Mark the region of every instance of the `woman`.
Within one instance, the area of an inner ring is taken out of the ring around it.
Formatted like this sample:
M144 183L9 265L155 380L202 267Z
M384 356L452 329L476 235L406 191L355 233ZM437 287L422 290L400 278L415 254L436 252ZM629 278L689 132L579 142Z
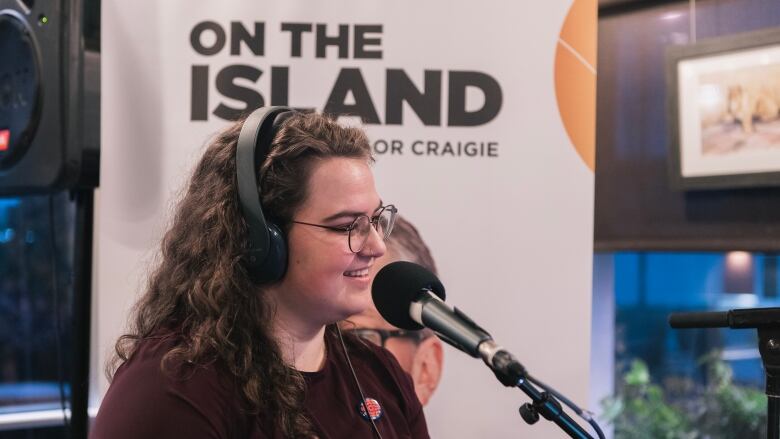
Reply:
M342 342L335 323L370 306L369 268L385 251L384 239L391 229L396 209L384 205L376 191L370 166L372 159L368 142L362 130L344 127L321 115L288 112L275 130L268 153L259 170L260 198L265 216L280 227L287 239L287 269L280 280L263 284L253 282L245 261L249 230L238 201L235 155L242 121L232 126L211 142L195 171L162 244L160 264L150 277L148 289L137 305L132 331L120 338L116 348L118 366L100 409L91 436L96 439L172 437L193 438L361 438L428 437L424 416L409 378L389 353L346 335Z

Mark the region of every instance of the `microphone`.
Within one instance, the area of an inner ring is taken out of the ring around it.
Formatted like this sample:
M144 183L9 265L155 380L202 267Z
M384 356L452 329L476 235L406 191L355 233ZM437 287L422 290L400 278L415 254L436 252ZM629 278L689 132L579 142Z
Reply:
M491 335L461 311L445 304L445 289L438 277L422 266L410 262L399 261L388 264L378 272L372 284L372 297L376 308L385 320L396 327L409 330L418 330L424 327L431 329L444 341L475 358L481 357L502 384L508 387L518 387L532 399L533 404L525 403L519 411L526 423L532 424L539 420L539 415L557 424L572 438L593 438L564 412L556 396L571 407L596 430L600 438L604 438L603 433L593 418L555 390L532 377L513 355L494 341ZM546 391L540 392L531 383L541 386Z
M526 374L525 369L509 352L494 342L491 335L458 309L449 307L445 302L445 289L437 276L418 264L404 261L389 263L377 273L372 285L372 298L377 309L384 319L394 326L409 330L418 330L424 327L431 329L444 341L458 349L476 358L481 358L496 374L504 385L515 386L520 378Z

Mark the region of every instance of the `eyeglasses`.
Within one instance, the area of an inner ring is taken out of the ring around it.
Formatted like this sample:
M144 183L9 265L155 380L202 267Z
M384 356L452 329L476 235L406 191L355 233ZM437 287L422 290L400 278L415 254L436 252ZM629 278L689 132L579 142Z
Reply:
M384 347L388 339L393 338L403 338L411 340L416 344L427 338L428 335L424 332L420 330L406 330L400 329L390 330L371 328L356 328L348 331L367 341L368 341L378 346Z
M293 223L317 227L340 232L348 233L348 243L350 250L354 253L359 253L363 248L368 239L372 225L384 241L391 233L394 225L397 213L397 208L393 205L381 206L377 213L372 217L365 215L361 215L355 218L350 225L344 226L331 226L292 220Z

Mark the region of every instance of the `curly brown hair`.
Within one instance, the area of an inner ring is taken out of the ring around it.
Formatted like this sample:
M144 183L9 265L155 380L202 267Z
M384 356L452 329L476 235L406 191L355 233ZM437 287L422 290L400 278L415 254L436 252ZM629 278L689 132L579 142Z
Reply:
M304 384L302 374L285 364L279 346L270 333L273 311L264 299L263 286L253 284L242 262L248 241L247 225L241 214L237 191L235 154L237 141L243 123L242 119L222 132L210 143L190 179L186 192L177 207L170 227L162 240L158 266L150 273L147 290L135 307L130 329L116 343L114 360L108 364L107 373L112 378L116 368L130 358L144 340L162 332L175 332L180 342L163 357L161 367L165 372L180 364L213 364L235 379L248 415L260 414L276 421L276 427L287 437L313 437L313 427L303 412ZM373 160L368 141L362 130L340 126L336 121L315 113L297 113L283 122L273 141L268 157L259 169L264 213L283 229L287 229L294 214L306 200L308 180L314 164L319 160L334 157L361 158L369 162Z

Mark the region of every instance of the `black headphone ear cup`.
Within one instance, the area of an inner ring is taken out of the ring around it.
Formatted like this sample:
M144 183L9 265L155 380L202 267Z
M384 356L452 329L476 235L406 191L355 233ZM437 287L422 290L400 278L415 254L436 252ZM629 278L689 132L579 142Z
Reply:
M250 275L256 283L263 284L271 283L280 280L286 272L288 255L287 248L286 239L280 228L272 223L267 223L269 242L268 254L261 265L255 267L250 271Z

